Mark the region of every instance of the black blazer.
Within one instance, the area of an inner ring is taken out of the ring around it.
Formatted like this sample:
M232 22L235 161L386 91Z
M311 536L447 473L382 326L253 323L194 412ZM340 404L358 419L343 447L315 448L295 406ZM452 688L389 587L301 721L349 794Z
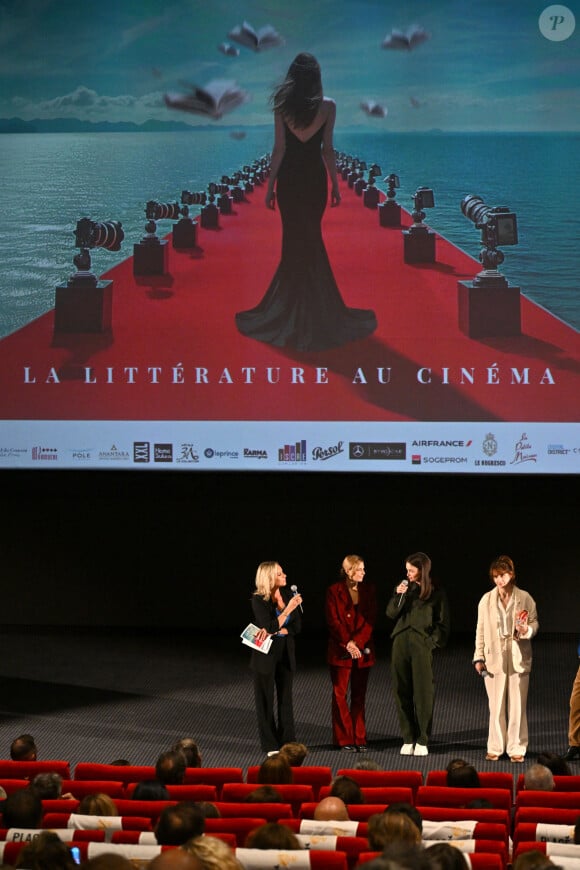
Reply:
M258 673L265 674L274 672L279 663L284 662L292 671L296 671L295 644L294 636L300 632L302 623L300 608L296 608L291 614L286 627L289 635L272 637L272 646L267 654L252 650L250 665L251 669ZM260 628L264 628L272 635L279 630L279 626L275 603L270 599L266 601L259 594L253 594L251 600L254 624ZM286 587L281 587L280 592L285 605L293 596L292 592Z

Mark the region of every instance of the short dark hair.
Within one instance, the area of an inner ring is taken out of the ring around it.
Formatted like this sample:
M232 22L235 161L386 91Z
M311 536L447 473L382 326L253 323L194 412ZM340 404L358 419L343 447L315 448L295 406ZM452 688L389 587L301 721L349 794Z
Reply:
M159 845L178 846L182 845L192 838L202 835L205 830L205 817L199 808L192 802L181 802L163 809L159 817L155 830L155 836Z
M419 831L422 833L423 825L423 820L420 811L413 805L407 802L394 802L396 803L389 804L385 811L386 813L395 812L403 813L409 816L416 825Z
M165 784L182 784L184 780L187 765L184 753L180 750L172 750L161 753L157 760L155 769L156 777L159 781Z
M31 755L36 759L37 749L33 735L27 734L23 734L13 740L10 749L10 756L12 760L31 760Z
M31 782L29 787L42 799L57 799L61 797L62 791L62 776L56 772L43 772L36 775Z
M168 791L164 784L155 779L153 780L143 780L137 783L132 794L132 799L137 800L169 800L170 796Z
M3 806L3 824L5 828L37 828L41 827L43 811L42 802L41 798L35 792L29 788L20 789L7 796Z
M360 786L353 778L346 775L337 775L331 785L330 796L341 798L345 804L362 804L364 800L363 794Z
M197 743L191 738L182 738L171 747L173 751L180 751L186 756L186 767L202 767L202 762L201 755Z

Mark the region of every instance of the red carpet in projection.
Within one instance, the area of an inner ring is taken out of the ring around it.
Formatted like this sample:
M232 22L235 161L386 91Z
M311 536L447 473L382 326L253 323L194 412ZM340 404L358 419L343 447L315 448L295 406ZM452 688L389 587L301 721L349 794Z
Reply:
M326 210L323 227L330 260L346 305L374 309L380 325L372 337L329 351L303 354L274 348L241 336L235 328L234 313L255 306L267 288L279 260L281 232L279 213L265 209L261 187L229 215L220 217L219 230L198 229L198 249L177 252L169 245L168 275L134 278L132 257L100 277L114 280L112 335L74 335L54 343L52 310L0 342L0 419L88 420L325 420L578 421L580 387L580 337L577 332L522 296L522 336L472 340L458 329L457 281L472 279L482 266L437 234L435 264L405 265L401 228L380 227L377 212L365 208L360 197L344 183L342 206ZM528 381L518 383L514 369ZM410 225L410 216L403 212L403 224ZM125 240L125 249L137 240Z

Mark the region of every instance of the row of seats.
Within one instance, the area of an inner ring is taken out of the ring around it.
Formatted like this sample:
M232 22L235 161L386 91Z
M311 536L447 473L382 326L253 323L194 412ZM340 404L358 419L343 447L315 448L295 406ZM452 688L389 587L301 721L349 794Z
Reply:
M304 851L299 853L285 853L280 850L254 850L240 846L232 836L208 831L213 836L218 836L230 846L245 868L281 866L291 866L295 868L340 868L344 870L352 870L357 864L378 854L370 852L367 837L345 836L297 835ZM122 854L133 860L150 859L169 847L162 847L157 844L152 833L144 833L138 836L134 833L115 832L111 838L105 841L102 837L102 831L95 831L92 838L73 837L69 830L69 837L61 837L65 842L78 847L83 860L105 852ZM461 850L470 864L480 870L505 870L507 863L507 853L498 841L456 841L454 845ZM0 861L13 862L27 840L13 839L0 842Z
M0 782L4 783L10 780L28 780L38 773L52 771L59 773L65 781L77 783L81 781L112 783L115 789L120 782L124 786L155 777L155 767L151 765L115 765L86 762L77 763L71 776L72 767L68 761L54 760L50 761L0 761ZM363 787L408 787L415 794L420 787L445 787L447 774L445 770L435 770L428 772L424 780L422 771L415 770L368 771L346 768L337 770L337 775L350 775ZM187 768L185 785L215 785L218 792L225 783L257 783L260 766L248 766L245 777L243 767L223 767ZM312 785L316 799L321 788L330 785L333 775L330 766L302 766L293 769L294 783L298 785ZM482 788L507 790L514 798L523 790L524 780L522 773L516 779L512 773L500 771L492 772L487 771L478 774ZM580 792L580 776L554 776L555 791L571 791Z

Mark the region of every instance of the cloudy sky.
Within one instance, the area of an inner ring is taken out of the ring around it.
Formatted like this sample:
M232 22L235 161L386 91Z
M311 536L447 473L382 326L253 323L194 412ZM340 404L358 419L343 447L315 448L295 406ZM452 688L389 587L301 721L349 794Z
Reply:
M251 125L269 122L268 95L299 51L311 51L321 62L325 91L338 102L338 125L381 125L392 131L423 130L580 130L580 0L570 0L549 13L550 4L527 0L338 0L116 0L112 3L71 0L0 0L0 117L25 119L71 117L93 121L132 121L139 124L149 119L180 119L192 124L207 123L206 117L174 112L163 104L163 93L183 90L184 81L202 86L215 79L234 79L252 98L216 123ZM238 57L225 56L217 47L228 40L229 30L247 20L257 29L270 23L284 39L284 45L257 53L241 46ZM387 50L380 45L393 28L405 31L414 24L423 27L431 37L412 51ZM359 105L370 99L388 108L384 118L366 116ZM540 20L553 22L552 39L542 32ZM566 39L562 37L575 18L577 26Z

